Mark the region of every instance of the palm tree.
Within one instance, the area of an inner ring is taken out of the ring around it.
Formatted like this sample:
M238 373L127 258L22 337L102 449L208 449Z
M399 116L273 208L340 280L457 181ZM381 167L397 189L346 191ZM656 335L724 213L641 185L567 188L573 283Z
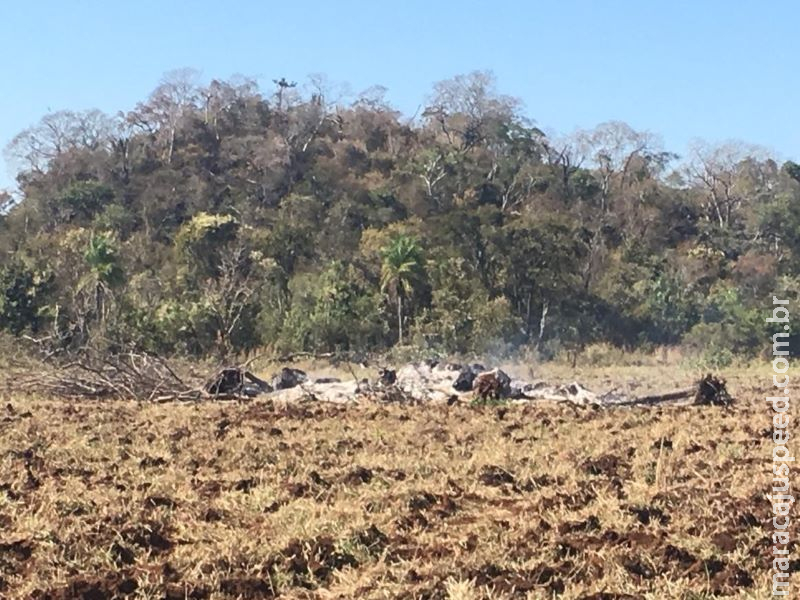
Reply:
M381 291L395 300L397 309L398 329L398 344L403 345L403 300L413 294L415 285L422 280L424 259L421 247L415 238L404 235L398 235L381 252L383 260L381 270Z
M123 283L124 277L116 250L109 235L104 234L94 235L90 237L84 257L89 267L89 271L78 283L78 290L89 290L94 300L94 308L98 321L103 322L107 315L106 298L111 295L111 290Z

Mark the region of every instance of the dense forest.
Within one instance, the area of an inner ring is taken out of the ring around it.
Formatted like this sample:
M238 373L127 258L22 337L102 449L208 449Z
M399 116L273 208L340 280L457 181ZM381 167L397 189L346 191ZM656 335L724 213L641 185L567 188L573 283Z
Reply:
M680 155L663 149L658 137L616 121L560 137L546 135L525 113L518 99L498 93L491 72L474 72L437 83L415 116L404 116L387 104L382 87L348 96L319 76L302 85L282 78L267 92L245 78L199 84L194 71L173 71L132 111L111 116L96 110L53 112L15 137L4 152L17 174L19 194L0 194L0 329L63 349L133 347L162 354L233 356L264 347L279 351L383 351L399 345L444 353L504 353L526 348L546 357L572 355L598 342L626 349L646 349L679 344L702 359L721 362L762 352L770 340L764 317L775 293L793 298L800 287L800 164L776 161L761 149L741 143L697 144Z

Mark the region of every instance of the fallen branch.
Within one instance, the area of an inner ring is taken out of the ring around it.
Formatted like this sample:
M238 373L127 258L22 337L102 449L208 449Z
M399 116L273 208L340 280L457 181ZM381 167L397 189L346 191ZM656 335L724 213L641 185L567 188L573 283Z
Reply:
M612 403L616 406L648 406L681 400L691 401L686 404L729 407L733 405L734 401L727 390L725 381L709 373L700 380L692 387L660 394L650 395Z

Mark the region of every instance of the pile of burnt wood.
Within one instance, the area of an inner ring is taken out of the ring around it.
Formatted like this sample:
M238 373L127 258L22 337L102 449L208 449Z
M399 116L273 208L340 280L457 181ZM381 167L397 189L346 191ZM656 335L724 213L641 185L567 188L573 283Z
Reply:
M186 383L165 360L148 354L129 352L111 355L91 352L73 360L60 364L50 365L45 369L28 368L20 375L10 380L7 385L13 390L44 396L72 399L93 399L98 400L119 399L152 401L167 400L188 400L201 398L202 392Z

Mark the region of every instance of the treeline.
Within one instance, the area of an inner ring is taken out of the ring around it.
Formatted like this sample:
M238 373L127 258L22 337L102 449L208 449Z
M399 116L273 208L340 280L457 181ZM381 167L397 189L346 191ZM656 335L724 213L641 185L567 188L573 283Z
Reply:
M763 317L774 292L794 298L800 286L800 167L743 144L694 147L682 157L665 150L654 136L614 121L558 139L547 136L525 116L517 99L497 93L491 73L475 72L436 84L417 118L405 118L386 103L379 87L344 102L321 78L313 78L304 94L293 81L276 80L274 93L264 93L250 80L215 81L200 86L193 71L172 72L132 111L112 117L97 111L51 113L13 139L5 155L17 169L20 195L0 197L0 328L66 349L124 345L165 354L236 354L267 346L279 351L383 350L400 343L443 352L505 352L528 345L548 357L560 352L578 353L590 343L604 342L628 349L679 344L719 361L761 351L769 340Z

